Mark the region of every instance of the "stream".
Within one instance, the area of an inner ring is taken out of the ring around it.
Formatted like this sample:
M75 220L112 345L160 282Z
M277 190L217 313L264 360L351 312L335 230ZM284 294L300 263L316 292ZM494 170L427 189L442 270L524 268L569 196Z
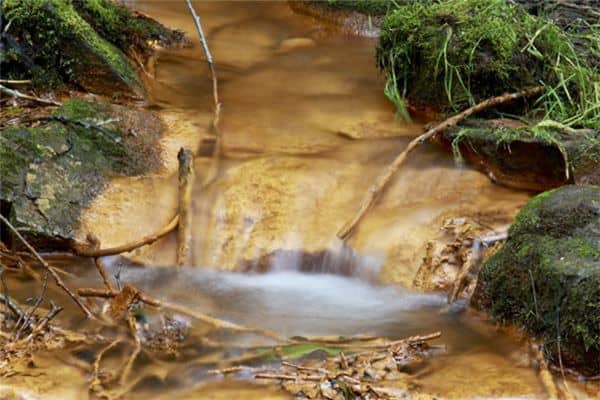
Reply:
M408 122L399 121L383 93L384 79L373 62L376 39L350 36L303 15L294 13L286 2L196 2L216 65L222 108L223 158L217 180L205 190L195 189L193 209L193 267L174 268L176 245L175 234L123 257L104 258L110 274L153 295L235 323L271 330L287 336L374 335L393 339L441 331L434 355L420 378L421 392L444 398L545 398L546 393L530 360L530 343L513 328L499 328L460 301L448 306L445 293L419 293L411 287L428 241L438 236L443 222L450 218L470 218L496 232L503 231L532 194L494 185L485 175L455 162L449 154L429 143L412 154L346 246L335 239L335 232L356 210L364 193L379 173L429 121L423 116ZM201 183L210 163L211 80L195 30L183 1L125 1L166 25L185 30L195 47L160 51L154 79L148 79L150 107L158 113L169 129L161 143L165 153L164 171L153 176L115 179L84 215L83 226L99 238L104 247L116 246L160 229L170 219L177 203L176 152L182 143L196 150L197 181ZM180 323L189 329L178 359L141 357L135 365L135 388L127 398L292 399L274 383L258 383L241 374L226 377L210 375L208 371L221 361L244 356L244 346L263 340L255 335L226 333L210 338L229 345L224 347L204 346L205 328L181 316ZM48 386L44 398L80 398L87 396L86 375L51 355L39 366L57 364L47 372L48 380L63 383ZM101 283L90 260L53 260L73 275L66 280L74 286L96 287ZM70 326L85 324L66 298L61 321ZM72 356L88 360L97 349L75 350ZM586 398L574 381L572 390ZM19 291L36 284L24 282ZM56 299L65 297L53 288Z

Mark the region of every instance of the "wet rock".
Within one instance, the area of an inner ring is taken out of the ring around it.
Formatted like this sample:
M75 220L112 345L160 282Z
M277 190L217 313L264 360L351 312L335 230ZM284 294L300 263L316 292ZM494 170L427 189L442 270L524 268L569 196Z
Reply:
M41 249L51 246L65 247L74 236L80 212L102 189L107 178L116 175L134 175L157 168L160 162L158 151L151 145L159 139L162 127L151 113L127 109L123 107L81 100L70 100L36 126L15 126L5 129L0 137L0 169L2 173L2 184L0 188L0 198L2 202L2 212Z
M503 321L512 321L524 326L530 333L544 339L546 353L552 361L559 364L559 354L565 366L573 367L584 373L595 374L600 373L600 186L565 186L536 196L521 210L510 229L507 243L486 262L480 274L473 301L478 307L488 311L496 318Z
M600 130L586 129L576 130L563 126L524 125L513 120L476 120L446 131L437 138L446 148L452 148L457 158L463 159L485 173L494 181L509 187L539 191L551 189L568 183L587 184L600 184Z

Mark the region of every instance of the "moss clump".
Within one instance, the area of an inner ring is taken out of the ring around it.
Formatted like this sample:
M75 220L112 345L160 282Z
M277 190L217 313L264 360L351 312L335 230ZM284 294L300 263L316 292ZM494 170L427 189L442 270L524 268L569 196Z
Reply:
M141 84L136 72L122 52L116 47L101 37L78 13L69 0L4 0L2 4L2 13L4 20L11 21L10 29L2 35L3 49L0 56L0 64L6 77L17 79L33 79L36 84L46 86L55 86L63 82L70 83L94 91L108 91L108 83L120 90L140 94Z
M559 350L563 363L573 366L586 373L597 374L600 370L600 186L566 186L534 197L521 211L509 231L509 238L504 246L486 262L480 274L474 298L481 308L488 309L496 319L518 322L531 333L544 339L547 353L554 362L558 362Z
M388 74L388 95L399 104L405 96L443 108L462 109L486 98L542 84L547 89L531 114L573 126L599 127L600 120L600 72L592 64L598 53L580 49L597 48L600 38L593 35L575 38L547 19L530 15L521 6L502 0L449 0L442 2L416 3L401 7L386 16L381 26L381 35L377 55L378 63ZM582 41L576 47L576 39Z
M87 124L95 124L122 116L116 111L123 108L106 104L80 100L71 100L55 111L54 117L63 118L63 122L52 120L36 128L20 126L5 128L0 136L0 169L2 173L2 184L0 188L0 200L11 207L11 220L23 231L38 238L41 247L46 247L46 241L52 238L54 243L60 245L58 238L71 238L76 227L80 209L87 204L102 188L106 179L115 175L135 175L156 167L159 159L148 152L151 143L139 144L134 141L140 139L123 135L127 130L118 122L103 124L101 129L81 126ZM143 131L149 139L156 140L156 135ZM147 121L150 117L145 114L138 118Z

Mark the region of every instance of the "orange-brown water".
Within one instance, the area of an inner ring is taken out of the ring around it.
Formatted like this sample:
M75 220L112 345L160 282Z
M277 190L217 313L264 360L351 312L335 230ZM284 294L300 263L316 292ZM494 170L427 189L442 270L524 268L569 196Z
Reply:
M363 195L378 174L423 126L423 120L407 123L396 120L393 107L383 96L384 81L373 63L376 40L348 36L326 28L307 17L293 13L286 2L196 2L218 71L224 156L218 178L207 190L197 190L194 197L193 238L193 268L174 269L175 237L170 237L128 256L150 266L142 271L122 260L106 258L113 274L121 270L121 279L157 296L233 322L266 328L288 335L331 335L376 334L394 338L441 330L444 350L431 359L429 372L421 377L422 391L445 398L546 398L546 394L529 357L529 345L515 334L500 330L460 304L448 306L442 294L420 294L410 291L413 277L423 258L427 241L435 237L446 218L465 217L486 222L491 230L504 228L531 195L493 185L486 176L454 163L450 156L428 143L411 155L374 208L367 215L349 244L350 252L335 239L335 232L355 212ZM151 102L167 126L164 173L152 177L116 179L85 214L83 234L92 230L106 247L121 244L160 229L176 211L176 152L183 143L197 151L203 138L209 136L212 113L211 81L192 21L183 1L139 1L127 2L169 26L184 29L195 44L191 49L163 51L158 61L155 80L149 80ZM143 358L135 364L136 390L129 395L136 398L243 399L292 398L272 385L259 385L243 377L219 379L206 375L220 361L240 356L248 337L225 336L230 348L205 349L201 340L205 328L193 324L181 359L164 361ZM64 382L42 390L45 398L79 398L88 394L85 373L63 372L70 367L51 358L48 381ZM98 286L99 281L91 265L68 261L68 268L79 278L68 278L72 285ZM226 272L263 259L269 271L262 275ZM195 164L201 182L210 161L199 156ZM75 311L68 306L62 322L79 324ZM307 267L308 254L325 254L319 265ZM353 262L360 272L339 276L347 262ZM16 375L6 385L36 384Z

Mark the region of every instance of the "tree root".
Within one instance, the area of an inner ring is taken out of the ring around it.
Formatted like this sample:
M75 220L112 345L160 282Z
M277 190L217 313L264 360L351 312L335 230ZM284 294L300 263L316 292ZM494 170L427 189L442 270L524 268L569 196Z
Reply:
M508 93L488 99L473 106L445 120L414 139L409 143L405 150L396 157L391 164L387 166L375 182L368 190L363 199L357 212L354 217L347 221L337 233L337 237L345 241L349 238L358 224L380 195L394 174L404 162L408 154L420 144L432 138L447 129L456 125L465 119L474 114L486 109L511 102L520 98L529 97L541 94L544 90L542 86L538 86L515 93Z

